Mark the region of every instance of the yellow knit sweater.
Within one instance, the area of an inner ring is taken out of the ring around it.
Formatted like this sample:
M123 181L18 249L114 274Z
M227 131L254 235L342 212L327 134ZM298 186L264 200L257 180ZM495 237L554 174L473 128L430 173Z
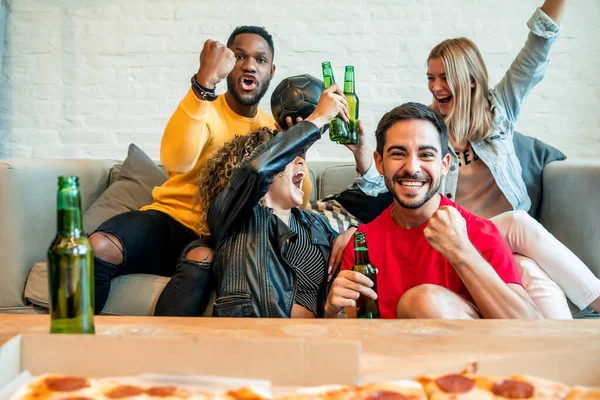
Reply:
M249 118L238 115L228 106L224 95L220 95L217 100L211 102L198 100L190 88L167 124L161 143L160 157L168 172L168 179L162 186L153 188L154 203L142 208L142 210L157 210L165 213L200 235L207 235L211 233L198 229L198 215L193 212L196 204L197 184L200 170L210 157L228 141L236 135L247 134L263 126L274 127L274 119L260 107L255 117ZM309 198L312 187L307 173L304 186L305 200Z

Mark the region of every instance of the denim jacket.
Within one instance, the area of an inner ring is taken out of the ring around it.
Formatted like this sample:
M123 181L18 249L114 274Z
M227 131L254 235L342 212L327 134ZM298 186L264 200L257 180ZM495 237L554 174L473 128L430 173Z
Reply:
M530 32L525 44L500 82L490 90L489 99L494 116L492 133L487 139L471 142L473 150L477 155L489 168L499 188L515 210L529 210L531 203L522 175L521 165L515 153L513 141L514 125L517 120L523 100L534 86L539 83L545 74L549 59L550 50L560 30L559 26L538 7L528 22ZM387 190L383 178L372 163L368 171L356 179L357 184L364 193L374 196ZM442 181L439 192L450 199L455 199L458 177L459 160L450 143L449 144L451 159L448 173Z

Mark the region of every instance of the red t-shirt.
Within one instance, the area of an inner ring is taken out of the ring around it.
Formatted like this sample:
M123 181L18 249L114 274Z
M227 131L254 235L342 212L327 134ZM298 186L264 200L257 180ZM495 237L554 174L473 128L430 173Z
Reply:
M429 222L411 229L400 228L391 218L391 206L370 223L361 225L357 230L365 232L370 261L378 270L376 281L381 318L396 318L397 303L406 290L422 284L435 284L446 288L472 302L472 297L449 261L433 248L425 238L423 232ZM472 243L495 270L504 282L522 284L519 272L510 249L493 223L478 217L443 196L439 206L454 206L466 220L467 232ZM350 240L345 250L342 262L342 269L351 270L354 264L354 242Z

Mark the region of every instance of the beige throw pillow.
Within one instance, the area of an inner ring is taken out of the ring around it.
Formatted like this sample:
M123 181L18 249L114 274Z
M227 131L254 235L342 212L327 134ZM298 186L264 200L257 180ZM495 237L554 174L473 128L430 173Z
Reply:
M154 187L162 185L167 179L165 172L139 148L134 144L129 144L128 155L120 169L118 179L107 188L85 213L83 219L84 229L86 233L90 234L98 228L103 222L116 215L129 211L137 210L153 202L152 191Z

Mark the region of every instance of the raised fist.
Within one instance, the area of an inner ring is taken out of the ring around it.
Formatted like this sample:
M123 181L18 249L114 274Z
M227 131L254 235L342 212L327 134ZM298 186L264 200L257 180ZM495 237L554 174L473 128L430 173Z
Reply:
M236 62L234 53L228 47L217 41L208 39L205 43L199 57L200 66L195 80L201 85L211 89L215 87L221 81L226 78L233 68Z

